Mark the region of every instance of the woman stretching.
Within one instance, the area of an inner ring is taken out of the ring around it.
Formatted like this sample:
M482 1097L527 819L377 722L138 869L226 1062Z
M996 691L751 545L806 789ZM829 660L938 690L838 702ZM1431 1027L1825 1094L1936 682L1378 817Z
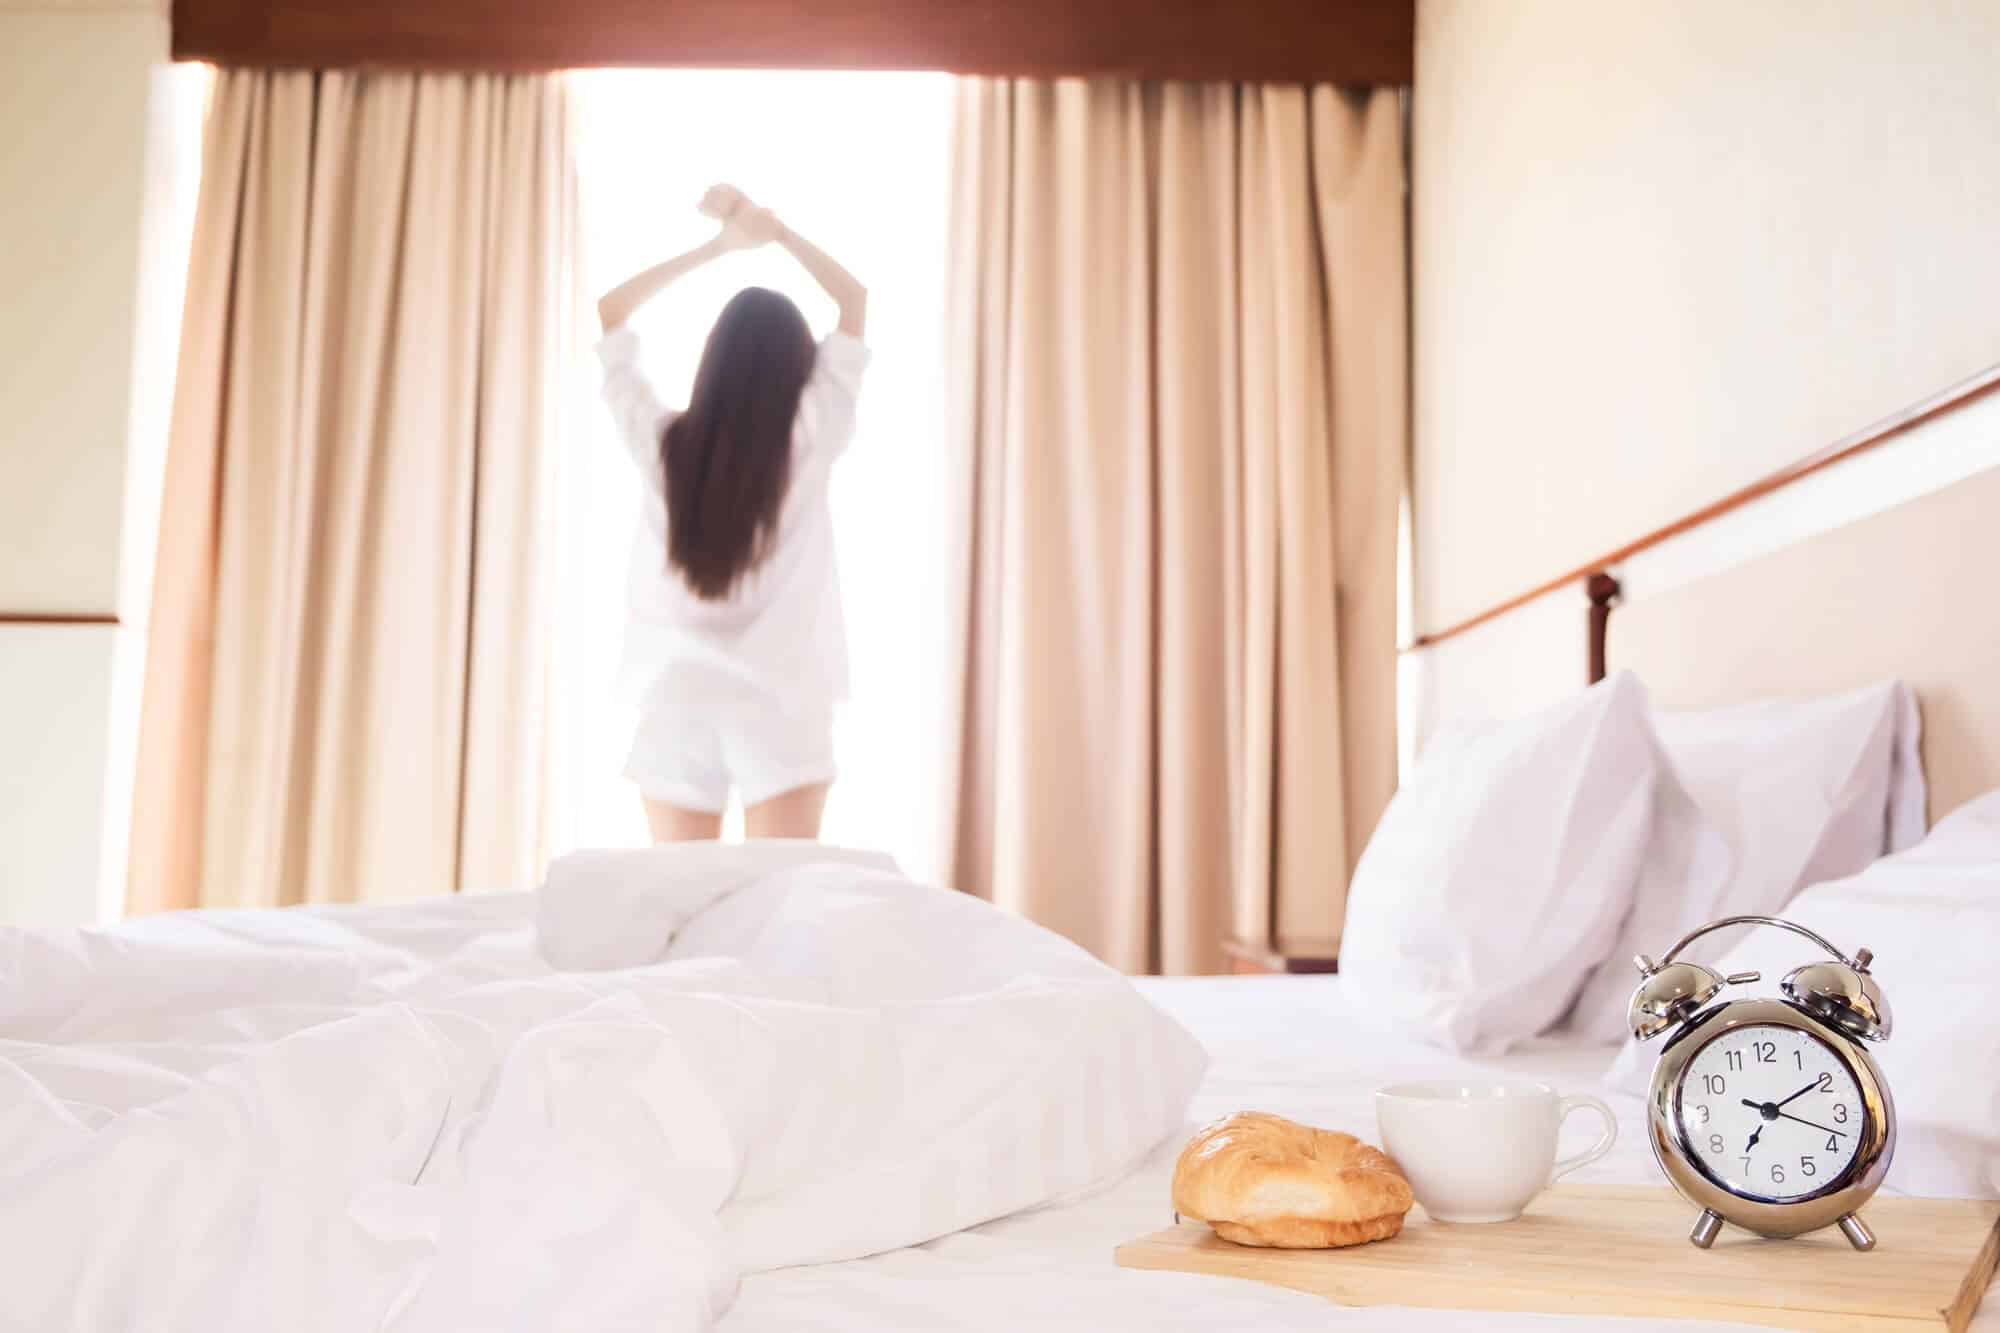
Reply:
M716 186L699 206L723 225L713 240L624 281L600 299L604 395L648 488L630 576L626 669L645 681L642 712L625 772L639 786L655 841L716 838L732 786L743 806L748 837L816 837L834 769L832 715L848 684L846 647L827 494L829 469L852 438L857 394L869 354L862 343L867 291L848 271L732 186ZM667 410L640 369L630 315L675 280L725 253L775 242L789 252L838 304L838 328L817 344L796 305L775 291L747 287L728 302L709 334L686 411Z

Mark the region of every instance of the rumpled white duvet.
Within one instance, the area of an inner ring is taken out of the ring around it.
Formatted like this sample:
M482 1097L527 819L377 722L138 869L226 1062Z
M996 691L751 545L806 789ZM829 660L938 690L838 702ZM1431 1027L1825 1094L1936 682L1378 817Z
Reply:
M1176 1129L1205 1062L1199 1045L1119 977L1062 939L964 896L910 882L878 859L769 844L590 854L559 863L542 892L383 907L187 913L143 919L106 931L0 931L0 1328L12 1330L675 1330L704 1328L728 1305L743 1272L885 1252L1028 1207L1115 1176Z

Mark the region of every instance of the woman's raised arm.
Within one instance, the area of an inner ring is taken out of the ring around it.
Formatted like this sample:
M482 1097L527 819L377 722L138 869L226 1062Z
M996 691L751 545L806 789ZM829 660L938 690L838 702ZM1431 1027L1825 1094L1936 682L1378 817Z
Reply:
M773 229L760 225L760 220L746 215L727 216L718 234L700 246L642 271L605 293L597 302L602 329L607 333L621 326L643 305L679 278L732 250L753 248L776 238Z
M780 246L793 256L837 304L839 311L839 331L858 339L864 337L868 294L866 287L850 272L822 250L780 221L776 238Z

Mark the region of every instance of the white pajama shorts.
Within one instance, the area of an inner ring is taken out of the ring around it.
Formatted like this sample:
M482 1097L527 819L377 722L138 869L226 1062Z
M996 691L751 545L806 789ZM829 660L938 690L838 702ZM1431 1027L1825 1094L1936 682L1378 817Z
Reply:
M789 697L715 665L693 662L667 668L647 691L624 773L646 798L694 811L717 813L726 810L732 788L745 809L797 788L831 782L836 775L833 748L833 703L828 699Z

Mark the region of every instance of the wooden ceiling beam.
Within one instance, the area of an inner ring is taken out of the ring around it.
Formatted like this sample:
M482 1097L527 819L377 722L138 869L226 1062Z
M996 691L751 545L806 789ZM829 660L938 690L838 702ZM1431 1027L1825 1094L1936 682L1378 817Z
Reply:
M1415 0L898 0L172 0L174 57L240 66L333 68L370 67L529 71L610 66L910 70L1035 77L1110 75L1157 78L1396 85L1411 82Z

